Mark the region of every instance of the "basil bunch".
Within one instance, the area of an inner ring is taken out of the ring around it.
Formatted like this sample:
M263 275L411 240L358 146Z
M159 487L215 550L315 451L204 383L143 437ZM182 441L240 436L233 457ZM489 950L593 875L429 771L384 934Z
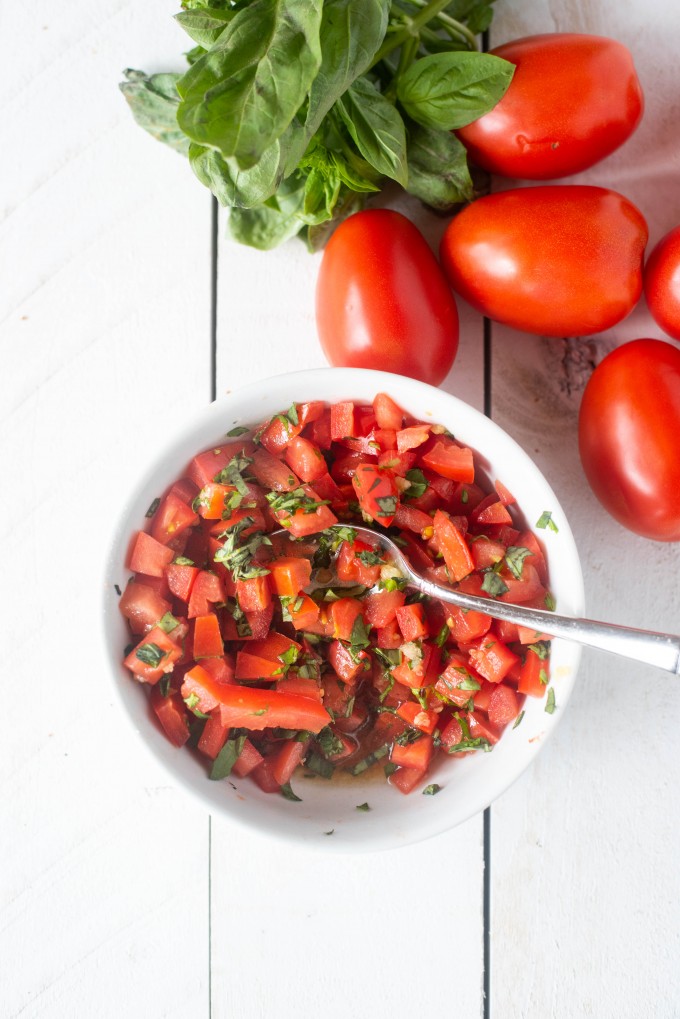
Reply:
M497 103L509 85L514 67L506 61L476 50L475 35L489 27L493 0L185 0L177 20L196 45L187 55L190 66L185 74L147 74L129 69L121 88L138 123L155 137L188 156L194 173L230 211L229 230L236 240L266 250L299 233L313 251L322 246L333 227L391 179L435 209L447 210L474 197L464 148L451 132L483 115Z

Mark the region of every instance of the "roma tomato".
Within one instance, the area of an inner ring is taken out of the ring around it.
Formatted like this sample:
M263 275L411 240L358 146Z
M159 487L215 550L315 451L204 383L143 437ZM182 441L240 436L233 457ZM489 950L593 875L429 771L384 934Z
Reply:
M625 527L642 536L662 541L680 541L680 350L665 341L640 339L622 345L607 355L594 371L585 389L579 416L579 446L582 463L591 488L606 510Z
M412 377L434 385L441 383L452 366L458 347L459 325L455 301L437 261L420 232L407 218L394 211L378 209L356 213L344 221L333 234L323 254L316 290L316 321L322 348L331 365L381 369Z
M585 170L613 152L633 133L643 115L644 99L629 50L620 43L608 38L580 34L554 33L523 38L492 49L492 53L516 65L514 76L504 96L489 113L456 132L474 163L496 175L535 180L549 180Z
M442 263L452 286L470 304L490 318L526 332L549 336L578 336L603 331L625 318L639 299L642 289L642 261L649 230L641 213L627 198L613 191L597 187L574 185L554 185L510 190L478 199L455 217L448 226L441 242Z
M644 290L649 310L658 324L667 334L676 339L680 339L680 225L661 239L648 258L644 272Z

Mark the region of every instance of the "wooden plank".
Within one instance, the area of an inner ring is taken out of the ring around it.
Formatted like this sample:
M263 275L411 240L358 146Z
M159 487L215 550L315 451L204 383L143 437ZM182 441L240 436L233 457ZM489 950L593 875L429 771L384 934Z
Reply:
M420 931L429 973L451 972L451 959L462 979L456 982L456 1002L462 1016L482 1014L483 954L482 882L483 876L482 816L435 840L395 852L345 856L305 852L249 836L222 823L213 823L212 918L212 964L213 1014L217 1019L233 1015L245 999L252 1017L320 1012L330 1017L345 1017L351 995L361 994L361 1013L381 1017L450 1009L450 982L427 976L400 935L407 929ZM219 260L218 341L218 394L262 377L325 364L315 333L313 292L321 255L311 256L295 239L274 252L262 253L242 248L225 239L222 224ZM479 406L483 406L483 339L479 317L461 308L461 350L444 388ZM446 223L425 213L420 205L392 195L388 204L403 211L419 225L435 248ZM395 981L395 962L404 958L409 955L408 972Z
M680 989L677 944L680 933L678 853L680 846L677 789L680 773L670 679L650 668L586 651L573 698L555 735L529 772L495 804L492 814L492 1014L506 1017L591 1015L600 1017L676 1015ZM583 388L592 368L613 345L640 336L661 336L642 303L625 322L597 338L572 341L546 340L493 326L493 417L517 439L543 469L565 509L582 555L589 615L635 626L678 631L676 576L680 565L680 548L649 542L624 531L607 516L588 488L579 461L576 440L577 413ZM675 129L667 125L680 83L673 51L680 26L679 13L656 1L645 6L645 31L640 32L640 11L606 2L560 5L527 1L499 7L493 31L493 42L542 31L582 31L609 35L630 45L646 92L647 108L641 127L620 151L574 181L613 187L630 197L648 218L652 243L680 220L680 201L676 186Z
M184 41L170 18L176 4L73 3L57 15L47 3L25 12L2 10L7 39L31 38L31 45L7 47L0 112L6 136L15 139L0 155L5 210L0 230L3 373L2 516L3 574L0 612L13 623L4 648L5 697L0 839L2 866L2 1015L36 1016L146 1014L182 1016L208 1013L208 823L205 814L177 792L147 756L141 741L119 714L99 643L101 567L111 529L133 478L186 409L209 399L210 204L183 161L137 129L116 87L123 67L133 64L153 71L176 61ZM168 962L181 944L181 972Z

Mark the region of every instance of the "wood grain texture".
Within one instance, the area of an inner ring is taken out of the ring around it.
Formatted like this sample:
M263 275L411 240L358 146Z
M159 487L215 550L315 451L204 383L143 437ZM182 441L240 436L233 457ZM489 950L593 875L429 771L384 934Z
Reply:
M676 737L677 681L653 669L593 652L585 652L577 686L561 726L532 769L492 809L492 1014L507 1017L634 1016L667 1019L680 1015L680 879L676 864L680 847L680 814L675 790L680 782L680 756ZM596 338L568 341L531 337L493 326L493 417L527 449L544 471L566 511L582 556L589 616L625 624L678 632L677 583L680 549L633 536L610 519L589 490L578 458L576 430L581 393L593 367L614 345L641 336L662 336L642 303L625 322ZM649 222L651 244L679 221L677 121L680 74L673 54L680 29L680 15L657 2L644 6L601 3L539 3L528 1L498 6L492 42L542 31L578 31L612 35L631 47L647 99L646 114L635 135L615 155L568 182L592 183L620 190L638 205Z
M0 510L3 559L0 611L10 626L5 632L0 845L2 919L0 923L0 1010L3 1016L118 1015L200 1015L208 1011L208 824L206 815L170 788L118 711L100 648L100 566L124 493L157 443L185 410L209 398L209 274L210 203L180 159L137 129L116 86L124 66L138 63L152 71L177 58L182 35L170 19L174 3L75 2L58 11L44 2L25 12L4 4L0 15L6 47L0 103L4 135L14 141L0 152L3 209L0 227L0 337L4 370L1 460L5 488ZM185 967L168 981L169 952L182 943Z

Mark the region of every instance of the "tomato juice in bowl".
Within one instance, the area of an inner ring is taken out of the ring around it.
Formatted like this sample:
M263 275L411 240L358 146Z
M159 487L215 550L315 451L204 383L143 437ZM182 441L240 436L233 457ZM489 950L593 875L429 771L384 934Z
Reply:
M413 842L448 829L484 808L514 780L531 760L562 713L576 674L579 647L560 641L553 641L551 687L554 699L552 714L545 698L527 698L520 726L506 731L491 753L473 753L436 761L427 777L428 785L438 786L437 796L422 795L419 788L406 797L386 782L381 762L358 776L335 782L295 775L292 783L298 802L264 792L249 778L210 781L204 756L184 747L178 749L168 742L149 709L147 692L120 663L131 636L119 609L118 590L124 590L130 573L126 567L133 537L143 526L148 508L174 484L196 454L234 439L224 437L235 429L254 427L296 403L319 400L332 405L346 400L369 405L377 393L386 393L413 418L446 427L460 443L474 449L476 470L489 491L498 479L512 491L525 519L516 522L532 528L547 511L557 528L540 531L550 567L550 589L560 613L578 615L583 612L583 588L578 557L566 519L544 477L517 444L483 415L447 394L417 381L379 372L336 368L294 373L254 384L206 408L158 457L129 500L108 558L104 597L104 628L116 687L127 716L171 778L201 798L211 811L269 834L342 851L388 848Z

